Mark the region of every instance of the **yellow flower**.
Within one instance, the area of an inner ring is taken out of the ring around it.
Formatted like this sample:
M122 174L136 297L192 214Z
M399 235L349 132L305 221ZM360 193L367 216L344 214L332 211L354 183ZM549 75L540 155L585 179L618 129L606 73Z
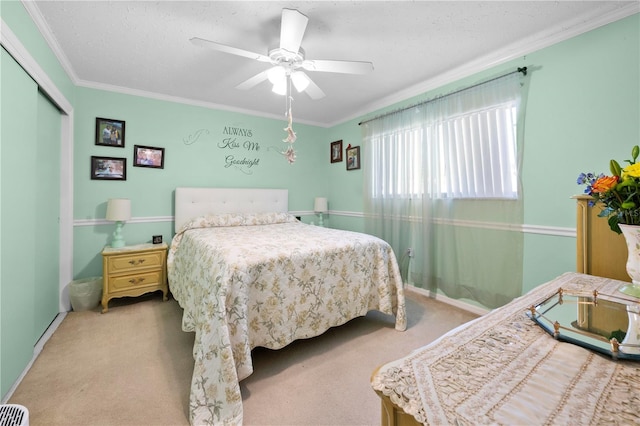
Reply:
M640 178L640 163L635 163L637 164L632 164L628 166L623 169L623 173L625 177L627 176L631 177Z

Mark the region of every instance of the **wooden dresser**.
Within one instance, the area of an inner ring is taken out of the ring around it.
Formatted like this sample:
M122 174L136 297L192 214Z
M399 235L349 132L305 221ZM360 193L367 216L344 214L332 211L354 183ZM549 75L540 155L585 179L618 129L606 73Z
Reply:
M610 229L606 218L597 217L601 210L598 206L590 207L588 204L593 198L585 194L573 197L577 200L576 247L576 272L616 279L631 282L630 278L626 271L627 249L624 236L617 234Z
M108 309L108 303L110 299L120 297L136 297L149 292L162 291L164 300L168 300L168 291L166 265L167 251L168 247L166 243L160 244L144 244L128 246L117 248L106 247L102 252L103 260L103 281L102 312L106 313Z

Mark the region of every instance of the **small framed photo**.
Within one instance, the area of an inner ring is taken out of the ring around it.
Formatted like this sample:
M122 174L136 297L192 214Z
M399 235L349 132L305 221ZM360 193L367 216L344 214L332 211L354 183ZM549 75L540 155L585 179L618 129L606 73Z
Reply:
M341 162L343 161L342 152L343 141L339 139L339 141L332 142L330 145L330 159L331 163Z
M355 147L351 147L346 150L346 159L347 157L346 168L348 170L353 170L360 169L360 147L359 146Z
M125 148L125 121L103 118L96 118L96 140L95 145L99 145Z
M93 156L91 158L91 180L126 180L126 158L105 157Z
M164 148L146 146L134 145L134 166L137 167L164 168Z

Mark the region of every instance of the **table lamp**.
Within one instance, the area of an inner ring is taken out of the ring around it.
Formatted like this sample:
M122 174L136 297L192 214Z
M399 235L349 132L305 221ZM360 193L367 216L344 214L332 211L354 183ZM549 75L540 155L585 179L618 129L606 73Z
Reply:
M314 210L317 214L318 212L319 220L319 226L323 226L323 214L327 213L328 211L328 205L327 198L319 197L317 197L316 199L315 197Z
M113 234L113 240L110 247L116 248L125 247L125 242L122 235L123 222L129 220L131 217L131 204L129 199L119 199L117 198L108 200L106 215L107 220L116 222L116 229Z

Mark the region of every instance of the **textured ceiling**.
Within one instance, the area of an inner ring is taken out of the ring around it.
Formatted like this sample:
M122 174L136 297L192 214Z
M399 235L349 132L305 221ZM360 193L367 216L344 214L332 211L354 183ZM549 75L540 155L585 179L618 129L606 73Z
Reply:
M309 76L327 95L321 100L312 100L304 93L294 95L293 114L296 122L330 126L412 96L450 80L525 54L550 44L637 12L639 2L593 1L418 1L329 1L257 2L235 1L25 1L25 5L76 84L85 86L172 99L269 117L284 118L285 98L272 93L266 81L248 91L237 90L235 86L269 67L266 63L194 46L188 39L198 37L265 55L279 43L281 12L283 8L297 9L309 17L309 22L302 43L308 59L372 61L375 71L366 75L356 75L310 72Z

